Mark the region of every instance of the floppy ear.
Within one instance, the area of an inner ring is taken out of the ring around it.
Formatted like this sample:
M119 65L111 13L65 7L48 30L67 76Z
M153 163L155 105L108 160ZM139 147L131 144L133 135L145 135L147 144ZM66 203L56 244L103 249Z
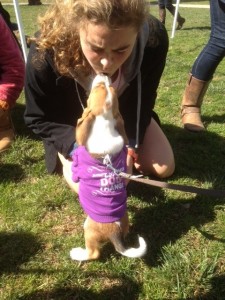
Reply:
M87 140L95 117L89 108L86 108L83 113L81 118L79 120L78 118L76 129L76 136L75 138L78 145L86 145Z

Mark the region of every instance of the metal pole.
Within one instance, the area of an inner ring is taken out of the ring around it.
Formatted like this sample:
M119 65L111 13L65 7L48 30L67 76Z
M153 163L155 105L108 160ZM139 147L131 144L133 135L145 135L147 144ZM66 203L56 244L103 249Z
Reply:
M18 2L17 0L13 0L14 8L17 21L19 31L20 35L21 44L24 57L25 63L27 62L27 48L26 41L24 33L23 26L21 19L20 11L19 7Z
M176 3L175 13L173 21L172 31L171 38L174 38L175 34L176 26L177 19L179 8L180 0L177 0Z

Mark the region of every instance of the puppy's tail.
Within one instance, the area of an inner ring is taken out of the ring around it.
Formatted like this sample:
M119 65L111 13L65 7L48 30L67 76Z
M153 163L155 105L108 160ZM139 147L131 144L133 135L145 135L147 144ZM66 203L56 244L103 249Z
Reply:
M126 249L123 243L123 241L122 236L114 235L113 234L110 238L110 239L114 246L117 252L118 252L124 256L132 258L137 258L141 257L145 255L147 251L147 245L145 241L142 237L138 236L139 242L139 247L137 248L130 248Z

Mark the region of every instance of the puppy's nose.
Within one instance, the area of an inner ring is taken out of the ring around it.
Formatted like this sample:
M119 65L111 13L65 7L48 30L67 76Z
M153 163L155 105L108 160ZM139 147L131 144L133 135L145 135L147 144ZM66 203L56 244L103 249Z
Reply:
M104 83L106 85L104 86L109 86L111 84L111 80L110 77L106 76L108 75L102 74L97 74L92 83L92 88L96 86L100 83Z
M101 63L104 68L105 66L108 62L106 58L102 58L104 59L101 59L100 63Z

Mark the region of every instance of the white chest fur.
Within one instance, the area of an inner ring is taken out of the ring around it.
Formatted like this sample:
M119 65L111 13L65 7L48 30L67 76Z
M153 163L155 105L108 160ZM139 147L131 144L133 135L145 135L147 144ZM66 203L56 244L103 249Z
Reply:
M115 120L113 119L112 112L108 110L107 115L105 114L97 116L94 122L86 145L87 149L90 153L95 153L104 155L106 154L110 154L112 155L118 153L122 150L124 144L124 140L123 139L115 128Z

